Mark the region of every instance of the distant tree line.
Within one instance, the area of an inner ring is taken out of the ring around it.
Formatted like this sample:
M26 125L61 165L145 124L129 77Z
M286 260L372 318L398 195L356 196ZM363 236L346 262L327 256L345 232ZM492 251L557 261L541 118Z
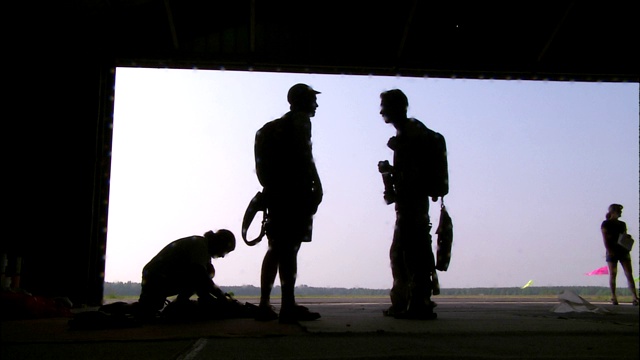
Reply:
M463 288L441 289L441 296L556 296L564 290L569 290L581 296L610 296L608 287L584 286L582 287L530 287L523 289L516 287L474 288ZM301 285L296 288L296 294L300 296L388 296L390 289L347 288L315 287ZM136 296L140 295L141 284L133 282L104 282L104 297ZM221 286L223 290L236 296L260 296L260 291L259 287L248 285L242 286ZM622 296L631 294L627 288L620 288L617 293ZM275 296L280 296L280 286L276 286L271 293Z
M104 297L129 296L139 296L141 289L141 284L133 282L104 282L103 293Z

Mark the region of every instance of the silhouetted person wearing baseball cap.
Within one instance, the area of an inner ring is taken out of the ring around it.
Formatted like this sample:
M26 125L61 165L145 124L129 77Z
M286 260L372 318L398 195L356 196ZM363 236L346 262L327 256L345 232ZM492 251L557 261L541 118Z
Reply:
M267 123L257 132L255 145L256 159L256 172L263 189L262 193L267 217L266 230L269 246L263 261L261 275L261 296L257 320L267 321L279 318L280 322L287 323L319 319L320 315L296 303L294 294L297 272L297 255L302 242L311 242L312 234L313 218L323 197L323 191L312 154L310 118L314 116L318 107L316 95L321 93L304 84L296 84L289 89L287 97L291 110L280 118ZM275 278L279 272L282 294L281 308L278 314L269 301Z

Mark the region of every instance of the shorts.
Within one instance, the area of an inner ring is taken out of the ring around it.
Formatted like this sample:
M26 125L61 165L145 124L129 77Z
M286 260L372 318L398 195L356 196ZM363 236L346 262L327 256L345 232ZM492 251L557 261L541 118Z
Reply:
M610 262L615 263L622 261L631 261L630 253L628 252L621 252L612 254L607 252L606 257L606 262Z
M266 226L266 234L269 240L270 244L274 243L281 244L294 244L304 242L310 242L312 233L313 221L313 216L307 214L295 213L287 211L285 212L270 211L268 215L268 220Z

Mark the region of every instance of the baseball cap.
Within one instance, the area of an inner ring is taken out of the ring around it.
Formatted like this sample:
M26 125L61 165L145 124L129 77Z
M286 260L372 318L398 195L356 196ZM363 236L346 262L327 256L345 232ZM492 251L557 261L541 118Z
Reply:
M308 101L311 97L311 95L315 96L316 94L320 94L320 92L315 90L308 85L303 83L299 83L292 86L289 90L287 95L287 99L290 104L304 102Z

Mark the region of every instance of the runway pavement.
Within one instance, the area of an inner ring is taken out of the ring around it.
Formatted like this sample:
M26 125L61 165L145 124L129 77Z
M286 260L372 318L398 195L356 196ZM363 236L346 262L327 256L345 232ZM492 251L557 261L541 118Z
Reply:
M553 312L559 302L552 299L531 301L479 301L439 298L438 319L429 321L401 320L382 316L382 311L389 306L387 299L300 299L301 303L323 315L319 320L290 325L280 324L276 321L263 323L248 319L219 320L184 324L155 324L131 328L84 331L70 331L66 319L48 319L2 322L2 359L291 359L638 359L639 307L628 305L592 304L600 311Z

